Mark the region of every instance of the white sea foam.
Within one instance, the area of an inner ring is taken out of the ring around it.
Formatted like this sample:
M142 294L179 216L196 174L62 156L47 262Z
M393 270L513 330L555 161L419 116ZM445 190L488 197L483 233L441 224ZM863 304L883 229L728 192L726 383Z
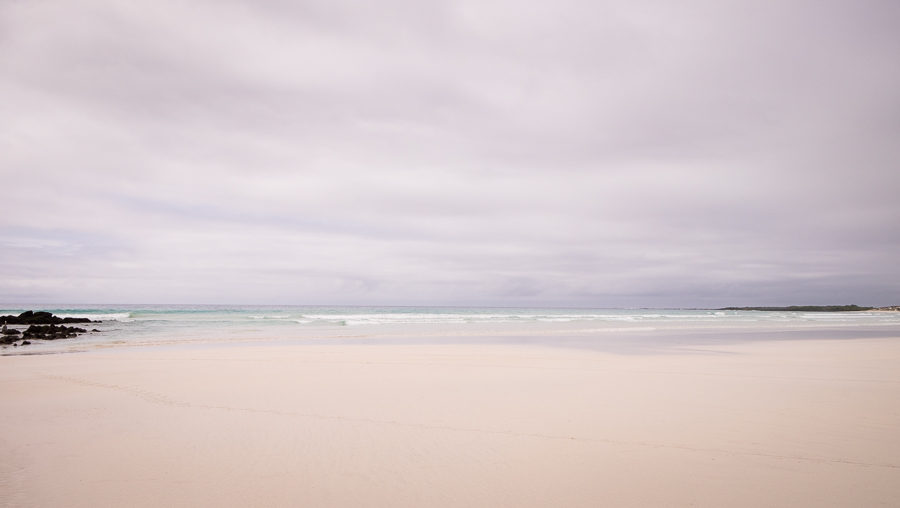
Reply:
M304 319L291 319L290 321L303 325L326 326L347 326L347 321L343 319Z
M78 341L49 344L47 348L64 347L68 344L134 344L208 340L254 340L268 338L287 340L308 338L369 337L400 337L538 335L553 337L568 334L596 334L609 338L619 332L625 337L635 338L634 331L649 332L672 330L753 330L766 331L789 330L851 330L855 328L900 329L900 312L870 312L834 313L647 309L552 309L421 307L185 306L174 305L136 306L117 305L106 307L43 307L61 317L82 317L106 322L101 333L83 335ZM16 315L30 307L16 306L0 313Z
M135 320L131 318L131 313L127 312L113 313L72 313L60 312L53 315L63 318L71 317L72 318L87 318L93 321L107 321L130 322Z
M548 312L521 310L507 313L475 311L471 312L426 312L406 311L322 313L305 313L301 316L277 317L290 320L300 324L338 324L342 326L423 324L457 324L461 325L483 323L525 323L530 322L553 323L588 322L653 323L719 323L786 322L819 321L836 322L878 321L880 317L867 313L839 313L831 315L816 313L781 313L702 311L688 312L684 311L658 312L635 311L597 312Z

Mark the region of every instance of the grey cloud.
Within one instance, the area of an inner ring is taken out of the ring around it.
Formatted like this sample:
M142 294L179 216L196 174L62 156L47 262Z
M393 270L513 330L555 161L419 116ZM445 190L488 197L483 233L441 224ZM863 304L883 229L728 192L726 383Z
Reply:
M894 257L900 250L899 147L900 69L896 55L900 9L895 2L633 2L207 2L177 3L86 1L5 2L0 10L0 173L11 186L0 222L5 244L0 271L9 300L297 303L431 303L679 306L754 303L897 303L900 276Z

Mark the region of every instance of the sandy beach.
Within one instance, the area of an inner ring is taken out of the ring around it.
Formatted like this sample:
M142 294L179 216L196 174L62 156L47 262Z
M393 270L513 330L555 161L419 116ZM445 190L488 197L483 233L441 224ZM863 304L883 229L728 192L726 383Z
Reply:
M0 0L0 508L773 508L900 508L900 1L503 1L310 1Z
M81 353L1 357L0 367L0 503L4 506L518 506L896 506L900 501L900 338L880 339L777 341L675 348L654 354L626 354L526 345L269 345L122 348Z

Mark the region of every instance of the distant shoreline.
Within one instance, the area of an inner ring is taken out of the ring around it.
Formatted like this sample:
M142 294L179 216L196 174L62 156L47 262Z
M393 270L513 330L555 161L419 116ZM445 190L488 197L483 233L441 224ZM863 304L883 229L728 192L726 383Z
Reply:
M841 312L864 311L900 311L900 306L874 307L866 307L855 305L836 305L818 306L813 305L809 306L759 307L725 307L714 310L760 311L788 311L811 312Z

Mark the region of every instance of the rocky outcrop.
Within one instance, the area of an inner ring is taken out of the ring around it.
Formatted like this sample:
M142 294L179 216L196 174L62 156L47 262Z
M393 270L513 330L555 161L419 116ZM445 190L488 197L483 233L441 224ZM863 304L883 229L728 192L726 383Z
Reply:
M7 345L15 343L19 338L20 331L16 330L10 330L1 334L0 336L0 344Z
M88 332L84 329L72 326L67 326L63 324L100 322L84 318L61 318L48 312L38 311L27 311L15 316L9 315L0 317L1 326L0 331L0 344L18 346L17 341L21 339L33 339L52 340L76 337L79 334ZM7 327L7 324L14 325L30 325L23 331ZM22 345L32 344L27 340L23 340Z
M86 330L82 328L62 326L52 325L32 325L22 333L22 337L26 339L32 338L36 339L51 340L76 337L80 333L86 333Z
M92 321L87 318L76 318L70 317L62 318L55 316L48 312L42 311L32 311L28 310L16 316L8 315L4 316L0 316L0 323L19 325L51 325L81 323L100 322L98 321Z

